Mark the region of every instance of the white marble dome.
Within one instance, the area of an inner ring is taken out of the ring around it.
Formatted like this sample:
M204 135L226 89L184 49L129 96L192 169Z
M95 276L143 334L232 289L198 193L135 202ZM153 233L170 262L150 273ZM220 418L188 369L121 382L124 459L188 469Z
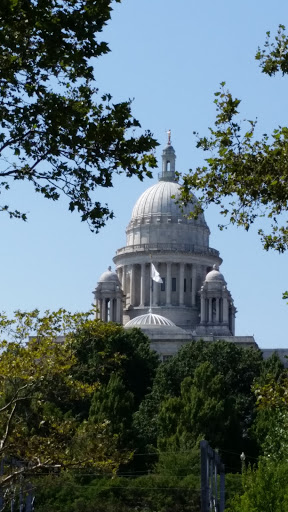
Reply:
M140 220L146 217L162 215L179 219L180 217L183 222L195 222L195 219L187 219L185 216L191 212L191 204L187 205L182 212L180 206L176 202L180 196L180 186L178 183L170 181L160 181L157 184L149 188L140 196L135 205L132 212L131 221ZM205 222L203 215L200 215L196 222ZM194 196L192 204L197 202ZM172 198L173 195L176 198Z
M167 179L161 179L158 183L144 191L137 201L132 211L132 215L126 231L127 237L127 245L159 244L172 245L170 248L175 250L178 246L196 246L206 248L209 246L209 236L210 232L203 214L199 215L197 219L187 217L197 200L194 195L192 202L186 206L182 210L176 202L180 197L180 185L174 181Z

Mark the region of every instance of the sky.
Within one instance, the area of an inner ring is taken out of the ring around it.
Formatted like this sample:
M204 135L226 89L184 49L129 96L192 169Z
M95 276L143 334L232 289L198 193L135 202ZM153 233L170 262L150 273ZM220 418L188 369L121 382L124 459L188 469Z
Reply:
M125 0L115 5L111 20L103 32L103 39L109 43L111 52L94 62L96 83L100 91L112 93L114 103L134 98L132 110L144 129L150 129L160 144L155 154L161 167L161 152L167 141L167 130L171 129L173 146L177 155L176 166L178 171L185 173L191 168L203 164L203 155L196 147L194 131L206 136L215 119L213 95L219 88L220 82L225 81L232 94L242 100L240 108L242 119L258 119L258 133L271 133L278 125L287 126L287 78L278 77L270 78L262 73L254 57L258 47L263 45L267 30L275 33L279 24L286 24L288 9L287 0L259 0L235 2L228 0L203 0L199 2L188 0ZM10 196L10 206L28 212L28 222L10 220L4 215L0 216L1 232L1 256L0 309L10 314L17 309L29 311L34 308L54 310L63 307L70 311L87 311L93 302L92 292L101 274L113 263L112 259L117 249L125 245L125 229L130 219L133 206L142 192L157 181L157 169L153 179L145 179L142 183L136 178L116 177L111 190L98 189L97 199L112 206L115 216L98 235L92 234L76 213L67 212L67 202L64 198L57 202L45 200L23 183L17 184ZM221 220L216 208L209 208L205 216L211 231L210 246L218 249L223 260L221 268L237 308L236 335L254 335L259 346L265 348L288 347L287 324L288 306L282 299L282 292L288 289L287 256L263 251L256 226L248 232L232 227L222 233L217 227Z

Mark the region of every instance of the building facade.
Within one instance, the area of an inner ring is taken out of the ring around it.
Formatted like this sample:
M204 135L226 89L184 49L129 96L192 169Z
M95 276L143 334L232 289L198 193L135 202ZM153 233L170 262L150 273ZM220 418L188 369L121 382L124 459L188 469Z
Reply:
M151 339L151 345L164 357L172 355L185 343L194 339L204 339L211 341L220 338L246 346L256 346L254 338L235 336L235 321L236 309L225 279L218 267L223 263L218 251L210 247L209 240L210 231L202 213L195 219L189 215L197 201L195 196L189 205L181 205L180 188L176 178L176 156L169 137L168 142L162 154L162 169L158 183L147 189L136 202L126 232L126 246L118 249L113 260L116 267L116 273L110 269L102 275L94 292L97 309L97 317L105 321L111 320L122 323L126 328L137 326L144 330ZM162 284L151 280L151 262L155 266L161 277Z

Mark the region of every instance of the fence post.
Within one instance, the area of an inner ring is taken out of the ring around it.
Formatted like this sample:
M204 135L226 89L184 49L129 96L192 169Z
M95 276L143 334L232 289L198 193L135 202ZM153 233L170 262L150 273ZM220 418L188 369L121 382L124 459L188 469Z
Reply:
M208 442L204 440L200 441L201 465L201 512L224 512L225 506L225 468L221 461L219 454L209 446ZM218 475L220 475L220 491L218 495Z
M207 441L200 441L201 464L201 512L209 512L209 480L208 482L209 474L208 449L208 445Z

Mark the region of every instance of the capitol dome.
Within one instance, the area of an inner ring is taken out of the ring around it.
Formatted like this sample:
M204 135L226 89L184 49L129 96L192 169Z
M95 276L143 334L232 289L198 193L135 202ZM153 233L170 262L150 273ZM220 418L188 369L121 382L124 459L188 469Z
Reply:
M199 216L197 220L193 219L187 219L187 217L191 211L191 203L182 209L176 202L180 199L180 186L178 183L170 181L160 181L156 184L147 189L140 197L137 201L133 209L132 214L131 221L140 220L146 217L161 215L169 216L177 219L181 218L185 222L193 222L201 221L205 223L203 214ZM196 198L193 197L193 203L196 203Z
M168 143L162 153L162 171L159 175L159 181L143 192L136 202L126 232L126 246L118 249L113 260L116 266L116 270L123 289L124 297L123 324L130 326L140 321L141 327L157 330L161 328L174 329L194 329L199 321L199 291L207 274L212 268L214 263L221 264L219 252L208 245L210 232L202 213L197 219L187 217L197 202L196 196L192 196L191 203L182 209L176 201L181 201L181 191L176 179L176 156L169 136ZM171 321L175 326L153 323L147 314L151 306L154 313ZM155 266L160 279L151 285L151 263Z
M191 218L187 218L197 201L195 196L192 197L192 201L182 209L178 202L181 194L180 185L176 182L175 165L176 156L173 146L169 145L163 150L162 157L162 172L159 177L159 182L146 190L140 197L135 204L129 224L126 231L127 238L126 245L131 246L142 245L154 248L156 243L157 248L164 250L179 250L182 246L182 250L191 250L206 251L209 246L209 236L210 232L205 220L204 215L200 214L197 219Z

